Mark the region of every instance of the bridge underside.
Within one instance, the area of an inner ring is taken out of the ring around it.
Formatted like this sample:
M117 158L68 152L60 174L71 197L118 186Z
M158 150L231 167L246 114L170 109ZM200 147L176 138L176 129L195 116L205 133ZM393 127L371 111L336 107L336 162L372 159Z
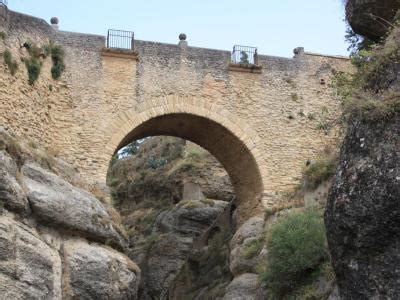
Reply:
M250 216L262 212L261 196L263 191L263 183L258 165L251 152L242 141L226 128L220 124L207 118L185 113L174 113L151 118L135 128L124 137L115 150L116 151L131 142L149 136L166 135L178 137L191 141L201 146L206 149L219 160L226 170L234 187L239 207L239 217Z

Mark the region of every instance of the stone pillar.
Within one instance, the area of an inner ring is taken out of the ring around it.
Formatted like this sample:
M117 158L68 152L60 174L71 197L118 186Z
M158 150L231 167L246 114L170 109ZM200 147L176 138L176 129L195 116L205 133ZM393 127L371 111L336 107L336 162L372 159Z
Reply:
M191 182L186 182L188 183L184 183L183 193L182 200L201 200L205 199L205 196L203 194L199 185Z
M187 37L186 34L182 33L179 36L179 40L180 40L178 45L183 48L187 47L188 45L188 44L186 40Z

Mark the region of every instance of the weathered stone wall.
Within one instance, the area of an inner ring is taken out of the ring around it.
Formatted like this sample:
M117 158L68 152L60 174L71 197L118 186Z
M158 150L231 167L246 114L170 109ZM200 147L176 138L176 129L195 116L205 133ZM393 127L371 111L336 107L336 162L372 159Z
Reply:
M14 25L20 14L9 12L6 31L10 37L17 36L41 42L54 38L66 49L66 70L60 83L51 80L46 67L50 62L46 59L43 75L34 87L29 86L24 77L25 70L20 70L16 78L12 78L1 63L0 69L1 83L0 89L2 105L0 111L0 121L20 134L28 135L33 139L52 147L83 173L94 180L104 182L109 160L116 149L131 140L148 135L167 134L183 137L200 144L218 158L227 170L240 198L262 198L264 206L273 201L274 194L292 187L300 173L303 163L314 155L334 137L334 132L328 133L317 128L336 117L340 107L329 86L332 71L350 68L347 59L301 52L292 59L259 55L262 74L229 71L230 52L200 48L141 41L134 41L139 59L103 56L102 51L105 41L103 37L90 35L55 31L32 18L32 23ZM9 38L0 46L13 48L16 55L23 50L16 49L16 40ZM49 83L57 87L51 93L48 88ZM327 84L319 83L322 77ZM247 207L252 210L256 205Z

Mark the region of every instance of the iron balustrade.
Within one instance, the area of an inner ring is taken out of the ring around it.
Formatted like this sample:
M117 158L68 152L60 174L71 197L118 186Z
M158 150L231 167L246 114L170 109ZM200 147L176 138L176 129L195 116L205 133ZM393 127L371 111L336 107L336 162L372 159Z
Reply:
M258 59L257 48L255 47L244 46L238 45L233 46L233 50L231 58L231 62L237 64L241 64L258 65Z
M7 8L8 4L8 1L6 0L0 0L0 6L6 6Z
M109 29L107 35L107 48L114 48L123 49L134 50L134 32L121 30Z

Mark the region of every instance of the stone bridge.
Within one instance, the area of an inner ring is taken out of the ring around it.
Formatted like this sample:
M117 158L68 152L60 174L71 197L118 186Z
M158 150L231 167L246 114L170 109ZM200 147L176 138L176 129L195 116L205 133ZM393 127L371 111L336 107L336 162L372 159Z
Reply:
M252 68L231 63L231 52L189 46L186 41L169 44L135 40L134 51L105 49L106 37L87 34L59 31L43 20L0 8L0 31L6 32L6 38L0 42L0 53L9 48L15 57L27 57L26 49L19 46L27 40L42 46L52 40L62 45L66 53L66 69L60 81L52 80L50 74L51 58L44 59L40 77L33 87L28 84L25 67L21 64L16 75L12 76L2 62L0 68L0 123L15 132L47 147L71 163L90 180L104 183L110 159L117 150L133 140L156 135L170 135L190 140L205 148L221 162L230 176L243 214L252 214L274 203L277 194L286 191L295 185L305 162L312 158L336 137L335 130L327 130L330 121L334 120L340 109L340 103L333 95L330 85L332 73L349 68L348 58L304 52L298 47L293 58L258 55L258 67Z

